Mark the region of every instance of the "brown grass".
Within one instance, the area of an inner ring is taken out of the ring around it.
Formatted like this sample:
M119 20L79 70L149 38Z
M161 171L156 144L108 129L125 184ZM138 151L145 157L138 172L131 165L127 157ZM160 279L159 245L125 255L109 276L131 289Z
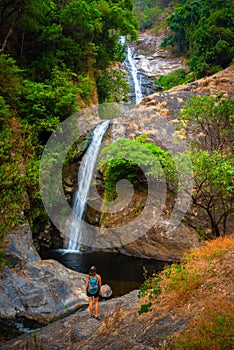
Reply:
M153 298L151 293L151 299L152 304L151 311L159 313L161 316L167 314L171 309L179 317L184 317L189 320L186 329L168 339L161 349L170 349L213 350L234 349L234 283L233 279L234 273L234 237L233 236L219 238L205 243L203 247L193 249L189 254L185 256L184 261L179 265L173 265L160 273L161 281L157 284L161 289L161 293ZM150 302L147 296L143 298L143 303ZM153 286L153 281L154 277L151 282L151 286Z

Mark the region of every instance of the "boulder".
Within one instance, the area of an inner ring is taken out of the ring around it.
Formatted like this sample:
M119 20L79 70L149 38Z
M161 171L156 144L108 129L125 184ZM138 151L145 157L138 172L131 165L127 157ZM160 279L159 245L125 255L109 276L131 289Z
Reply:
M104 298L108 298L112 295L112 291L111 287L107 284L105 284L101 286L99 294Z
M68 269L58 262L53 260L41 260L33 245L31 232L28 223L7 235L8 243L3 252L3 256L15 266L12 268L5 266L0 275L0 318L7 319L15 319L18 317L23 317L40 322L43 324L87 304L87 298L85 290L85 285L86 275Z

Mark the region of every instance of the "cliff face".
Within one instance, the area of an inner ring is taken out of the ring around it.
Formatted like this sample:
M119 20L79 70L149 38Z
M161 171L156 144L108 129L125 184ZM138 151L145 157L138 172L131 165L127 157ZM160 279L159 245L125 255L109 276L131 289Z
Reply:
M144 98L138 106L125 115L119 117L112 120L112 125L109 133L109 137L113 143L120 138L128 138L133 140L138 136L143 135L147 135L148 141L154 143L164 149L172 151L173 155L181 150L185 150L187 146L185 136L177 130L178 116L187 99L195 95L198 96L209 95L214 97L221 93L227 98L234 94L233 78L234 76L234 64L223 71L209 77L184 85L179 86L165 92L158 92ZM137 239L127 244L115 249L124 254L128 254L143 257L147 257L165 260L175 260L180 259L187 250L191 247L199 245L199 240L195 228L199 227L208 235L211 230L210 223L201 211L195 210L191 207L187 200L183 197L178 198L172 197L172 200L167 200L161 212L161 215L147 232L141 233L145 230L144 222L136 228L138 235ZM106 227L110 227L109 232L112 226L120 223L124 228L128 219L135 220L132 210L132 202L120 213L110 214L103 215ZM180 201L184 204L186 208L180 206L181 215L179 226L172 220L173 206ZM134 208L138 208L145 195L141 190L135 196ZM228 228L228 232L231 232L233 228L231 222ZM198 135L192 135L196 139ZM93 212L92 216L96 216ZM151 220L148 216L147 220Z

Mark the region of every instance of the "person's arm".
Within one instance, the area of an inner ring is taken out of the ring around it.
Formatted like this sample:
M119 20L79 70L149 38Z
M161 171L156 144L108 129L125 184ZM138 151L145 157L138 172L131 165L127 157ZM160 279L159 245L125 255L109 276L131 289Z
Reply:
M103 286L102 285L101 277L102 276L98 275L99 287Z
M86 278L86 292L88 289L89 276Z

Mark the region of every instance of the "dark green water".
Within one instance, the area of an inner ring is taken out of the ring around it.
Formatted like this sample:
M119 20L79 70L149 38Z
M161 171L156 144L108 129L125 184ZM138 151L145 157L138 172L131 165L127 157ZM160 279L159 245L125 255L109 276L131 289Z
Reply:
M135 289L138 289L144 280L144 267L150 276L154 272L158 272L165 266L165 262L147 259L137 258L116 253L100 252L96 252L82 253L59 249L61 250L50 250L42 252L40 256L44 259L48 259L51 258L58 261L67 267L75 271L88 274L89 268L93 265L95 265L97 269L97 273L101 275L103 284L107 283L110 285L113 291L113 296L115 297L123 295Z

